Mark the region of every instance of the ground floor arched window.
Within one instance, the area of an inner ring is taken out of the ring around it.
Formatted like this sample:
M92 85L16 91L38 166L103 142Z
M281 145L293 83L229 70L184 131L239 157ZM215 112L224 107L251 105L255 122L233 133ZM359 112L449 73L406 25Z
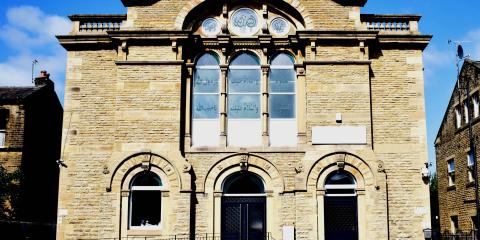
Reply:
M356 182L354 177L346 171L335 171L328 176L325 183L324 213L325 233L325 240L357 240L359 235L358 224L358 204L356 190Z
M162 209L162 182L158 175L149 171L144 171L135 175L130 184L129 215L129 225L130 229L160 229Z

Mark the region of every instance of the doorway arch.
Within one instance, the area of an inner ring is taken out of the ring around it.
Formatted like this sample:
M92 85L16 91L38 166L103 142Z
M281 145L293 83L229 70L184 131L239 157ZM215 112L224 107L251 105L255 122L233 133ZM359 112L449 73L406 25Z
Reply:
M266 202L265 185L263 179L259 176L253 173L245 171L241 171L232 174L225 179L222 185L223 194L221 204L221 235L223 240L248 240L265 239L267 233L266 228L266 210Z
M343 170L339 170L331 173L327 176L324 187L325 191L324 206L325 240L359 240L358 217L358 203L356 191L356 179L349 173Z

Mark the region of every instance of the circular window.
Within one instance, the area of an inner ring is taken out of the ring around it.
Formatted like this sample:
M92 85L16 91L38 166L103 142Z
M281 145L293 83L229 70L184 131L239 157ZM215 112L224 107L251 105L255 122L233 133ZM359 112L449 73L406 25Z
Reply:
M283 35L281 36L288 34L288 33L290 30L290 26L288 22L283 18L282 17L278 17L278 18L273 19L270 24L270 31L275 35Z
M241 8L234 12L231 18L230 24L231 30L234 34L241 36L251 36L258 32L258 31L260 27L259 20L257 14L254 10L247 8Z
M202 24L202 29L203 33L207 36L215 36L220 33L221 28L219 23L216 19L212 18L207 18L209 19L204 20Z

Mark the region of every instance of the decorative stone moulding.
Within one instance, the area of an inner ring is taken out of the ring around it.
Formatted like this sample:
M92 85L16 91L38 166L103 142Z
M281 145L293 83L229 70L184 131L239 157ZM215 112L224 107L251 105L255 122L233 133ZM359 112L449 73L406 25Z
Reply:
M240 8L235 11L232 15L230 21L230 31L236 35L244 37L254 36L260 30L261 24L261 20L258 16L257 12L255 10L248 8Z
M218 20L214 18L206 18L202 23L201 29L203 34L208 37L213 37L219 34L221 30L221 26Z
M270 23L270 31L273 35L280 36L284 36L288 34L290 30L290 24L285 18L281 17L275 17Z

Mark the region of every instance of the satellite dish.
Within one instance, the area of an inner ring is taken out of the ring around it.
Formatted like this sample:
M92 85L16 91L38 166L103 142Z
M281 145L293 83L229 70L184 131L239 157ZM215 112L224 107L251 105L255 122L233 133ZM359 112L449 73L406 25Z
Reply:
M457 55L459 59L463 59L464 57L464 51L462 46L460 45L458 45L457 54Z

